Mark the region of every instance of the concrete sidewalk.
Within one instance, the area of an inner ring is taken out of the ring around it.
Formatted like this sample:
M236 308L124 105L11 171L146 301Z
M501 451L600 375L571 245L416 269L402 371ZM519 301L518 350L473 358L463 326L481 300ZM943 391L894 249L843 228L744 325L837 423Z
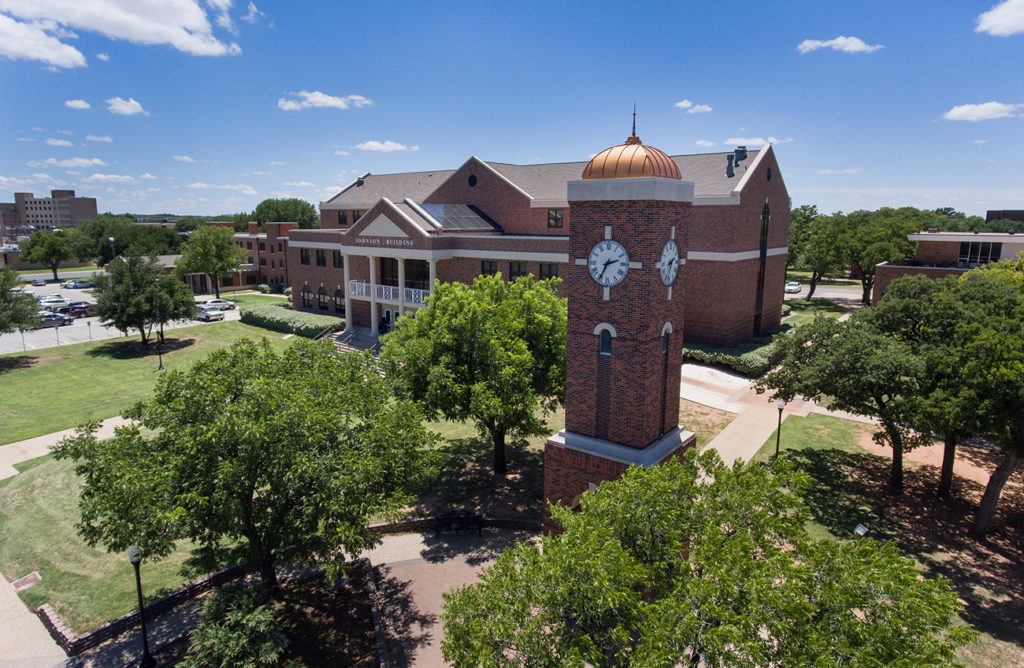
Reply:
M62 439L75 433L75 429L68 429L33 438L0 446L0 479L10 478L19 472L13 467L16 464L48 454L51 447L59 443ZM116 427L128 424L128 421L120 417L113 417L101 422L97 435L100 440L112 437Z

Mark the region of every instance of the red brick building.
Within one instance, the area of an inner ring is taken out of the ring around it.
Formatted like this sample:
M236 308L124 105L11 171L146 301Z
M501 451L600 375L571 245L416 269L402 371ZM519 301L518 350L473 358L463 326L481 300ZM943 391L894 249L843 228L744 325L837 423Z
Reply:
M1016 258L1024 249L1024 235L1012 231L1005 233L940 232L933 229L928 231L908 235L908 239L917 243L917 252L915 258L909 258L897 263L884 262L877 265L872 293L872 304L877 304L892 281L907 275L924 275L937 279L949 275L958 275L989 262Z
M60 228L77 227L97 217L97 202L95 198L77 197L74 190L52 190L49 197L36 197L31 193L14 193L15 203L0 203L0 235L13 241L19 236L30 236L34 231Z
M233 242L246 252L240 272L242 285L257 285L263 283L274 285L287 286L289 282L286 261L286 250L289 232L299 227L296 223L286 222L269 222L265 224L265 232L258 232L259 222L249 222L247 232L233 234Z
M581 162L523 165L489 162L472 157L457 169L380 175L365 174L320 206L321 229L287 231L287 283L292 287L294 308L347 315L349 327L363 327L377 333L380 325L424 304L434 280L468 282L480 274L500 272L506 279L529 274L536 277L567 276L574 211L568 200L568 183L579 179L588 163ZM771 146L753 152L741 147L727 153L673 156L668 159L693 189L687 220L688 243L680 270L688 287L678 298L685 306L685 331L679 330L688 341L725 346L738 344L779 326L784 282L790 201Z

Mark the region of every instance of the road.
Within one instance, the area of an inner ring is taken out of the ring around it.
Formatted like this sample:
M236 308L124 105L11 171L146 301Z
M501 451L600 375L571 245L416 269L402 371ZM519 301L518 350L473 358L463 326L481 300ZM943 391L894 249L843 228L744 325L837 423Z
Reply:
M27 351L98 340L122 337L123 333L115 328L101 326L97 317L77 318L73 324L57 328L49 327L23 333L16 332L0 336L0 354ZM94 297L82 290L61 289L58 284L50 284L44 287L28 287L34 294L58 294L71 301L95 301ZM165 330L198 325L209 324L200 321L190 320L165 325ZM238 320L240 316L238 309L225 312L225 320ZM130 336L139 334L130 332Z
M59 279L62 281L73 278L78 278L89 279L95 274L104 274L107 272L100 270L76 271L70 271L58 270ZM36 273L19 275L18 279L24 281L31 281L36 278L42 277L46 280L52 280L52 272L48 272L44 274Z

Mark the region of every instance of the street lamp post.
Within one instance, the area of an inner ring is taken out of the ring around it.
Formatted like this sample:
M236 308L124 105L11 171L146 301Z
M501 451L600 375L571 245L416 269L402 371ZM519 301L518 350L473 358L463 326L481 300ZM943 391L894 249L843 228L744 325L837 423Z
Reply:
M137 587L137 591L139 607L139 613L143 652L139 665L143 668L152 668L157 665L149 650L146 628L140 574L141 551L137 546L133 546L128 550L129 558L134 568Z
M115 238L112 236L108 238L111 245L112 256L111 261L112 262L116 256L115 245Z
M779 454L781 431L781 422L783 411L786 405L785 399L779 398L777 401L778 414L777 437L776 442L775 457L777 458Z

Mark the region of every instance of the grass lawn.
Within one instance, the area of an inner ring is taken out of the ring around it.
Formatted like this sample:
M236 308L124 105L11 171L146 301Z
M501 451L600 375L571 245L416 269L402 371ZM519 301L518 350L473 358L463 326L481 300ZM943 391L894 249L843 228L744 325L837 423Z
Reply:
M826 286L832 288L840 288L863 289L859 280L840 277L830 277L819 281L816 286ZM812 273L808 271L801 271L788 269L786 273L786 282L798 281L806 285L810 283Z
M78 520L79 477L73 472L73 461L55 461L50 455L16 465L20 472L17 476L0 481L0 567L5 578L12 580L38 570L43 580L19 594L31 610L47 602L80 634L132 610L136 596L133 570L126 554L109 554L100 546L91 549L77 534L73 526ZM163 561L142 564L144 595L153 599L178 587L192 577L180 574L190 553L184 548Z
M683 399L681 398L679 422L683 428L696 434L696 448L702 448L717 436L737 415Z
M997 666L1024 665L1024 556L1024 485L1019 474L1005 488L994 523L985 541L977 542L966 535L985 485L961 474L970 463L991 472L995 467L997 454L981 448L959 447L953 493L947 500L937 499L938 467L905 460L905 489L901 495L891 495L885 488L892 459L872 454L858 444L865 443L873 429L868 425L813 414L805 418L789 416L782 426L782 448L794 462L814 480L805 498L814 519L809 529L815 537L853 538L853 529L858 523L869 527L871 538L896 542L902 554L914 558L925 575L946 577L966 605L960 618L982 632L979 641L962 649L958 659L968 666ZM755 457L755 461L765 461L775 452L774 432Z
M136 401L149 397L157 377L157 352L155 344L143 348L135 336L0 356L0 381L4 389L4 399L0 407L0 445L74 427L86 421L105 419L116 415ZM253 338L267 337L274 348L281 349L290 344L277 332L233 321L185 328L167 330L163 356L166 369L184 368L213 350L227 345L244 335Z
M836 319L847 313L851 312L851 309L827 299L813 299L809 301L802 299L794 299L785 301L792 310L790 315L786 317L784 321L786 325L799 326L810 322L818 315L822 315Z
M69 266L63 266L58 269L58 276L65 272L99 271L103 268L93 264L85 264L87 265ZM17 274L25 276L49 276L52 283L52 270L45 268L41 269L21 270L17 270Z

